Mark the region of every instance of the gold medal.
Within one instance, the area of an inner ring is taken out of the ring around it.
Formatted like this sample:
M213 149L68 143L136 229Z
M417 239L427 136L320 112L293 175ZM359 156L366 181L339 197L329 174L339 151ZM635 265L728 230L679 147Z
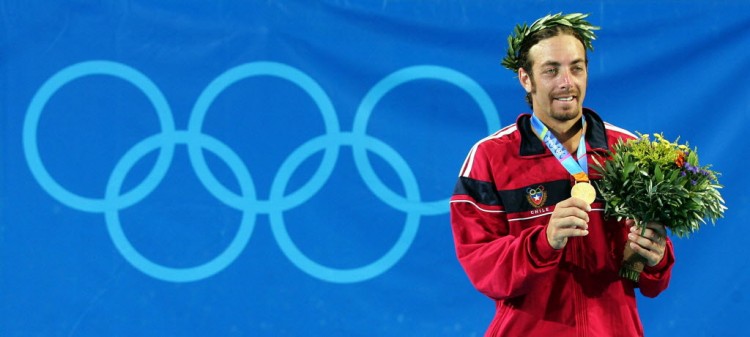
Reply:
M586 182L578 182L572 187L571 192L571 196L577 198L584 200L588 204L592 204L596 197L596 192L594 187L590 183Z

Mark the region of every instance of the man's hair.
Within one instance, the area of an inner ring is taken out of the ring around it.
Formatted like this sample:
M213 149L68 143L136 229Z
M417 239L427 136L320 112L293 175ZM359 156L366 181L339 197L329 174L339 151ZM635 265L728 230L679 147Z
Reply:
M529 54L529 50L535 45L543 40L560 35L569 35L575 37L584 46L586 45L582 36L574 29L570 27L562 25L554 25L533 33L523 40L518 55L520 66L522 68L527 72L532 82L534 81L532 69L533 61ZM532 109L531 93L526 93L526 101ZM588 65L588 60L585 46L584 48L585 65Z

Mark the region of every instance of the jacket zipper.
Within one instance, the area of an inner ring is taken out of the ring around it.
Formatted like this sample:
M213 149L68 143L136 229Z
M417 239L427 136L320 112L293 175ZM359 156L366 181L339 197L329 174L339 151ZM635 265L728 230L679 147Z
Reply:
M575 316L577 329L577 337L588 337L588 328L587 305L585 298L582 293L582 288L580 284L573 282L573 292L575 309ZM582 248L580 240L574 239L570 242L572 245L573 259L577 264L583 256L581 249ZM574 269L574 271L578 269Z

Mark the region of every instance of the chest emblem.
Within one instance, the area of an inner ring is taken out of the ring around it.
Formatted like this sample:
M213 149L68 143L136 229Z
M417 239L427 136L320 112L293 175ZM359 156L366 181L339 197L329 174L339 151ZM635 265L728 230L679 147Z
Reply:
M526 192L526 199L533 207L538 208L543 206L547 198L547 193L544 187L541 185L536 188L527 188Z

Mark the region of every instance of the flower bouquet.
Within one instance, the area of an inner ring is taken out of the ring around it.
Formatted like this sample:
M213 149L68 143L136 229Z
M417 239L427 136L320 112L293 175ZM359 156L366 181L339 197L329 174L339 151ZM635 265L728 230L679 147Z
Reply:
M603 178L596 183L606 202L605 211L606 216L615 216L619 220L625 218L634 219L638 228L643 232L648 222L660 222L672 233L682 238L698 230L701 224L705 224L707 219L714 223L727 209L719 192L718 173L705 166L701 167L698 160L697 149L690 149L687 144L680 144L666 140L661 134L654 134L654 141L646 134L634 139L624 141L620 140L611 148L610 159L603 163L597 162L593 167ZM626 245L620 276L637 282L646 260Z

